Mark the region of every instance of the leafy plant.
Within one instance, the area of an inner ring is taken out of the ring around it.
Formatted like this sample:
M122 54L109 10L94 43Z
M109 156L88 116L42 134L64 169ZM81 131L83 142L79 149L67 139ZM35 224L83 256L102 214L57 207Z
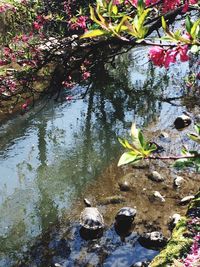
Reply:
M131 129L131 135L132 143L129 143L126 139L118 138L118 139L122 146L128 150L128 151L123 153L119 160L118 165L119 166L124 165L130 163L134 163L144 158L147 158L151 153L157 149L156 145L151 143L145 139L143 135L141 130L136 128L136 126L133 122Z
M98 25L101 29L94 29L87 32L82 35L81 38L91 38L100 36L105 35L109 35L117 37L123 40L129 41L123 36L123 32L133 36L137 39L142 39L146 36L148 32L148 28L144 24L147 17L151 9L145 9L145 6L143 0L139 1L136 11L133 13L134 17L133 18L127 15L126 12L119 12L118 6L114 4L112 0L109 2L104 0L100 1L97 1L97 5L95 10L91 5L90 8L90 16L91 20Z
M179 158L181 159L176 160L174 166L178 168L191 167L195 167L197 172L200 172L200 155L198 151L191 151L184 148L181 152L182 152L183 157L185 156L185 158ZM200 125L195 125L195 127L196 133L192 133L188 134L188 137L195 142L198 142L196 143L200 144Z

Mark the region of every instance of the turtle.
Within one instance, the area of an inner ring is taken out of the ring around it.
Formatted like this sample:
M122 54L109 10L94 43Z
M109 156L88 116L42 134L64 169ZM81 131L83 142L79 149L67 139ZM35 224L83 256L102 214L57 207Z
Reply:
M136 209L129 207L122 207L117 213L115 217L115 221L114 226L116 233L120 236L122 241L124 241L126 237L130 235L132 231L133 221L137 211L136 210Z
M103 217L100 212L99 212L97 208L93 207L85 207L80 216L80 222L81 226L87 229L93 230L102 229L104 226L104 221Z
M116 223L120 223L120 224L124 222L125 223L130 222L132 223L137 212L136 209L129 207L124 207L120 209L117 213L115 217Z
M80 217L80 224L81 226L80 233L83 238L87 240L89 239L93 239L101 236L103 232L104 225L104 221L103 217L99 211L96 207L92 207L90 203L87 199L84 199L84 203L85 203L87 207L81 212Z

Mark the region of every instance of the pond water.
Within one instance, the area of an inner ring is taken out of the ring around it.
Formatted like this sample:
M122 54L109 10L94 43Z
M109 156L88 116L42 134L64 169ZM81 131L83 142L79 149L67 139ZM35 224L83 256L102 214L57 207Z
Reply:
M117 140L117 136L127 135L129 129L133 120L142 128L149 126L156 132L170 128L175 117L187 108L182 106L179 98L183 96L182 81L188 70L188 64L177 65L172 68L171 72L164 70L154 69L148 61L145 49L138 48L116 58L112 65L106 65L100 64L93 74L93 82L85 98L69 101L65 101L65 96L69 94L79 95L84 92L87 88L78 86L70 92L66 91L59 103L52 100L47 101L42 110L35 112L17 117L5 124L1 125L0 134L0 266L40 266L51 266L53 261L49 260L47 265L44 259L48 252L43 252L43 261L30 260L29 253L33 259L39 258L38 242L45 242L48 249L57 247L58 225L62 224L62 232L66 238L61 240L66 248L57 259L65 257L69 259L65 266L84 266L88 262L93 266L97 266L100 260L93 257L92 247L102 247L107 237L116 249L110 249L110 254L102 259L104 266L128 266L133 263L133 259L138 260L151 259L158 252L142 250L135 240L135 236L131 236L125 246L121 247L120 238L115 236L112 240L109 236L113 234L114 229L108 229L103 240L90 244L91 253L87 254L85 249L87 242L76 236L78 227L73 216L84 206L80 204L90 186L96 195L103 195L102 188L96 182L111 164L115 166L121 152L121 148ZM86 260L84 264L76 263L76 251L80 251L81 245L82 255ZM115 261L122 253L126 254L128 262L116 265ZM25 264L21 263L26 256L30 262ZM63 225L63 218L64 213L67 218ZM134 254L129 257L130 247ZM30 249L35 247L35 252L31 254ZM137 257L133 255L146 255L146 257ZM66 240L72 242L66 244ZM170 100L177 97L177 100Z

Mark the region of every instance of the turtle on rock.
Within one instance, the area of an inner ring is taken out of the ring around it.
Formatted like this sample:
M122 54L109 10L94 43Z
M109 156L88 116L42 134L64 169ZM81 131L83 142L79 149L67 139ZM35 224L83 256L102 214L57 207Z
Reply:
M92 207L90 202L86 199L84 199L84 202L87 207L81 212L80 219L80 223L81 227L80 232L81 237L82 237L87 240L91 239L95 239L101 237L103 233L103 229L105 225L104 226L104 221L103 217L96 207Z
M117 213L115 217L115 223L114 225L116 233L120 236L123 242L125 237L130 235L132 231L133 222L137 212L136 209L129 207L122 207Z
M115 221L117 225L131 224L133 221L135 217L137 212L136 209L129 207L125 207L121 208L118 212L115 217Z

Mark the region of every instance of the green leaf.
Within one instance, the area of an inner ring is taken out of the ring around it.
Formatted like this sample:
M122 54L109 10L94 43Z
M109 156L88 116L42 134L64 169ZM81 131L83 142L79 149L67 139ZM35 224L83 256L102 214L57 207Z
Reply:
M193 164L190 160L186 159L179 159L177 160L176 160L173 166L176 168L183 169L181 168L187 167L191 167Z
M186 22L185 23L187 32L190 33L191 31L191 27L192 29L193 23L191 21L189 16L186 17Z
M200 125L196 124L194 127L198 135L200 135Z
M99 29L95 29L95 30L88 31L86 32L80 37L81 39L86 38L92 38L108 34L108 33L109 32L105 31Z
M164 17L162 16L161 20L162 24L162 28L166 31L167 31L167 27L168 28Z
M196 40L199 30L200 19L198 19L195 23L194 21L193 27L192 25L191 32L190 33L194 40L195 38Z
M130 149L132 149L132 147L126 139L118 138L118 140L123 147Z
M118 7L115 5L113 5L112 10L113 14L117 15L118 13Z
M132 152L127 152L123 153L119 160L117 167L118 166L119 166L134 162L134 161L138 161L138 160L142 158L140 157L139 157Z
M200 144L200 136L195 134L188 134L188 137L192 140Z
M145 144L145 140L141 130L139 130L138 134L138 138L140 142L142 148L144 148Z

